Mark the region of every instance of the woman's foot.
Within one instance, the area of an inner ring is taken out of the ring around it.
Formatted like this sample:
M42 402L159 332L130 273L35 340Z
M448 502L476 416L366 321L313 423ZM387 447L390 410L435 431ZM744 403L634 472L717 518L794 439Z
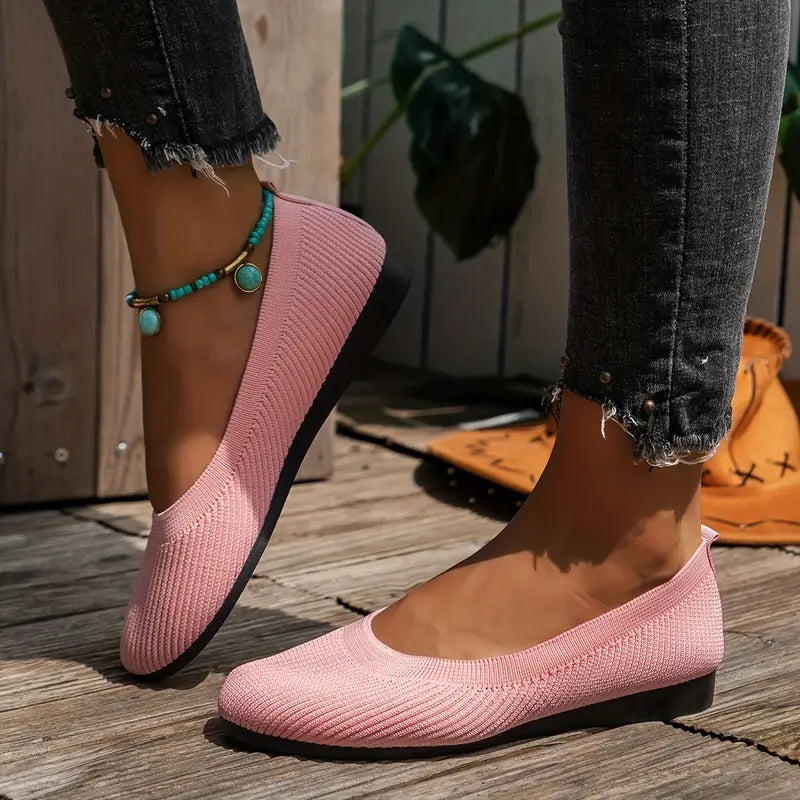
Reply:
M526 738L580 728L605 727L644 721L665 720L705 710L713 701L715 672L722 658L723 644L721 605L708 547L716 535L706 528L703 541L676 576L619 607L533 647L500 656L463 660L408 655L390 648L374 634L375 614L279 655L244 665L231 672L221 689L219 705L223 734L250 747L314 757L358 760L435 756L477 749Z
M600 437L600 407L565 392L561 414L561 426L552 457L534 491L508 526L474 556L412 591L376 617L372 626L376 636L390 647L406 654L465 659L481 658L516 652L540 643L623 604L674 576L695 551L700 540L700 466L682 466L660 469L632 463L630 439L618 425L608 425L605 438Z
M156 510L143 562L134 587L122 634L121 658L128 671L153 678L164 677L189 662L210 640L230 612L262 554L306 450L347 384L380 338L401 303L409 282L406 273L386 263L384 241L365 223L337 209L274 193L274 218L251 261L267 268L262 291L242 296L227 279L164 308L159 334L142 342L145 419L149 490ZM230 194L205 179L177 169L155 175L137 173L127 162L122 170L104 150L131 246L138 294L157 293L231 261L239 252L261 210L261 187L248 170L219 170ZM154 187L157 197L141 198L141 210L132 202L145 184Z
M224 731L234 738L265 749L332 757L402 757L451 752L556 730L668 718L704 709L713 697L713 674L722 656L721 607L707 547L715 535L707 529L701 538L698 466L680 466L657 470L632 463L632 444L622 429L612 426L600 437L601 408L568 393L563 400L559 432L551 461L528 502L506 529L475 556L413 591L386 610L286 653L242 666L229 675L219 698Z

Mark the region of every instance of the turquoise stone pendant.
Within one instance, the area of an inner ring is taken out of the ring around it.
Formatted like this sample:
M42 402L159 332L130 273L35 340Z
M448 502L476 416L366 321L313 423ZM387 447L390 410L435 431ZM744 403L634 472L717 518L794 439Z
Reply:
M257 291L262 282L262 274L259 268L255 265L251 263L245 263L237 267L234 273L234 281L237 287L243 292L250 293Z
M145 307L139 312L138 319L138 323L142 336L153 336L159 332L160 328L160 314L154 307Z

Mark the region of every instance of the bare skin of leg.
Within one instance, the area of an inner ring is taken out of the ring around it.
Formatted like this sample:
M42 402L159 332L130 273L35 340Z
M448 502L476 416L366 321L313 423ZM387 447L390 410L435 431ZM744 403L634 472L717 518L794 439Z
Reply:
M150 497L156 512L166 509L196 481L214 454L225 431L248 355L260 307L261 290L251 294L240 293L229 279L161 309L161 329L155 337L143 337L141 345L147 478ZM260 214L262 201L259 180L251 165L216 169L227 190L201 174L194 178L188 166L179 166L155 173L147 171L139 147L119 130L101 136L100 145L122 219L131 256L137 292L147 297L186 283L206 272L225 265L238 255ZM262 268L268 265L272 234L271 224L250 260Z
M475 555L408 594L372 620L375 636L397 651L415 655L461 659L488 657L516 652L542 642L614 608L673 577L700 544L700 464L651 469L647 464L634 465L632 441L617 424L606 424L606 439L600 436L601 408L565 391L553 455L533 492L507 527Z

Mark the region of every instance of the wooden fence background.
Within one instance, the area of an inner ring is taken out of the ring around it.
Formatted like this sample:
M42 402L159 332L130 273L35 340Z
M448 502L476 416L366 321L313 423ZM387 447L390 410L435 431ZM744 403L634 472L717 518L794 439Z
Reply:
M414 267L415 275L410 295L377 354L391 362L457 375L505 375L532 374L547 378L556 375L565 335L567 302L568 256L563 104L560 38L554 25L471 63L478 73L524 96L540 152L536 186L509 239L463 263L456 263L443 243L434 236L412 202L414 181L407 156L409 137L402 121L377 147L343 194L343 201L362 207L364 216L385 235L390 250ZM560 8L557 0L345 0L345 84L367 76L387 74L398 29L408 21L455 53ZM786 367L786 375L800 378L800 207L790 196L781 166L776 166L750 313L785 325L797 343L798 353ZM350 154L394 104L390 88L382 87L343 104L343 151ZM798 5L794 0L792 58L797 57Z

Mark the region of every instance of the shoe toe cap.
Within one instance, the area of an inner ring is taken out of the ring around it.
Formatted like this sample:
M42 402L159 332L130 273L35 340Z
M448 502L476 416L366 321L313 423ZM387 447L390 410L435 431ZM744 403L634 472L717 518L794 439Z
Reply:
M246 554L219 551L215 541L201 531L165 542L155 530L151 536L130 600L120 642L120 658L126 670L140 676L149 676L168 669L202 637L224 605L241 570Z

